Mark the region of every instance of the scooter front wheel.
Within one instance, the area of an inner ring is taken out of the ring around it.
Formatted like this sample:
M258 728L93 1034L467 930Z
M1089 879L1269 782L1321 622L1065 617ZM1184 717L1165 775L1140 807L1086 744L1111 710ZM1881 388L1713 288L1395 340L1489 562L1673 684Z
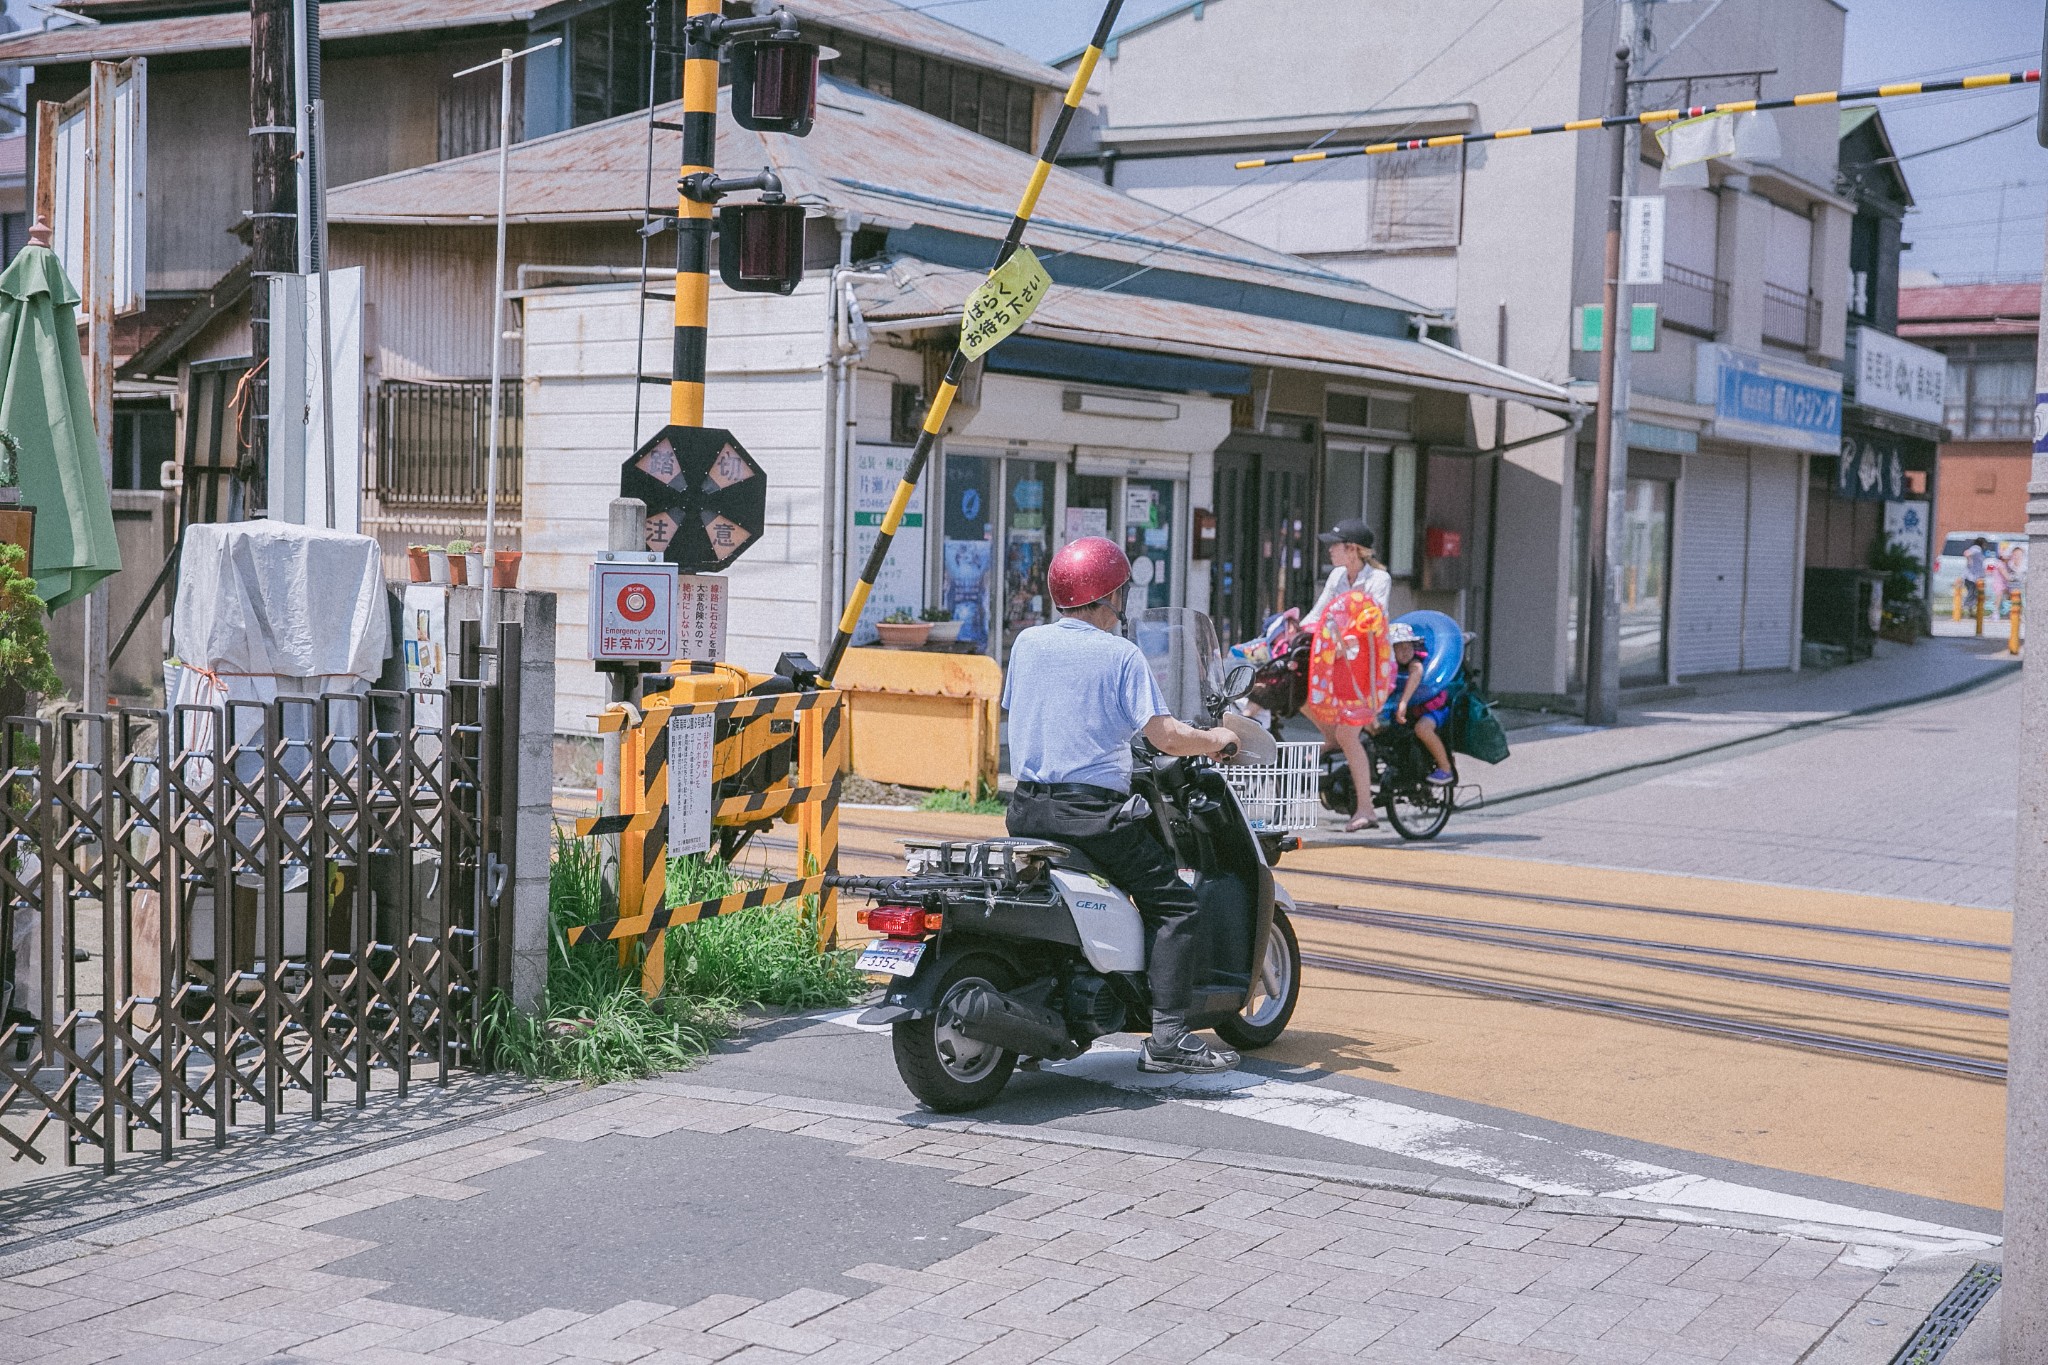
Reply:
M1264 960L1254 979L1248 999L1239 1014L1217 1025L1215 1032L1235 1049L1250 1050L1266 1047L1281 1037L1297 1005L1301 984L1301 956L1297 938L1284 911L1276 906Z
M950 1113L975 1109L992 1101L1003 1089L1014 1070L1016 1055L994 1045L969 1038L955 1028L956 1004L973 987L1001 992L1008 986L1009 972L998 958L970 954L943 965L935 994L936 1007L922 1018L900 1021L892 1026L893 1051L900 1076L915 1097L935 1112Z

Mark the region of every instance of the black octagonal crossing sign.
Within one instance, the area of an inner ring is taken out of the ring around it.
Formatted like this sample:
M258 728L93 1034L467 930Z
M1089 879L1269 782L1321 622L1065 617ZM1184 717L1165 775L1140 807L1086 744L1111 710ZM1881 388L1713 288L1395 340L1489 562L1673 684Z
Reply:
M646 545L687 574L724 570L762 536L765 525L766 474L728 430L670 425L655 435L622 467L621 496L640 499L647 506Z

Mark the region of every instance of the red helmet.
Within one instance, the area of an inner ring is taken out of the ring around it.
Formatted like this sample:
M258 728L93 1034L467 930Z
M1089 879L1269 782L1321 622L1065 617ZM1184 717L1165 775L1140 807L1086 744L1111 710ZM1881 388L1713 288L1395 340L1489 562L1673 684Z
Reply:
M1130 563L1123 550L1104 537L1084 537L1071 542L1056 553L1048 568L1048 584L1054 604L1063 611L1086 606L1108 597L1129 582L1131 577Z

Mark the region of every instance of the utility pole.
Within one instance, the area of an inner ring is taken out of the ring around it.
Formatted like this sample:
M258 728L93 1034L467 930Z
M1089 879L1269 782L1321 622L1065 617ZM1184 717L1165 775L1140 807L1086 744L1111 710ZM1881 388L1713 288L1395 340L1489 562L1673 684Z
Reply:
M1610 562L1614 556L1613 529L1622 499L1613 492L1618 478L1625 491L1627 397L1624 358L1631 327L1622 319L1628 295L1622 283L1621 243L1629 164L1636 159L1637 132L1628 126L1614 128L1604 249L1601 337L1594 459L1588 502L1584 655L1585 719L1589 725L1612 725L1618 718L1619 579ZM1632 47L1627 40L1617 45L1608 117L1619 121L1627 112ZM1623 35L1634 38L1634 4L1623 9Z
M300 119L293 96L294 32L293 0L252 0L250 14L250 119L252 251L250 305L252 372L249 450L238 464L235 486L240 498L231 497L231 520L250 515L268 502L267 427L270 406L267 364L270 356L269 279L294 273L297 262L296 230L298 209L295 165Z

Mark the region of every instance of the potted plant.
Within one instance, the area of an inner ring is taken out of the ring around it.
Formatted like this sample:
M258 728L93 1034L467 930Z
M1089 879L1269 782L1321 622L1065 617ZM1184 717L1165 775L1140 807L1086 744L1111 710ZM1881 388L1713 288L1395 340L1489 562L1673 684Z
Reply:
M20 441L10 432L0 428L0 505L13 506L20 503L19 474Z
M916 648L926 644L930 629L929 623L916 620L907 609L897 609L878 623L877 629L884 646L894 648Z
M419 544L407 546L407 557L409 580L414 583L429 583L431 569L429 547Z
M954 617L949 609L929 606L922 613L922 620L930 625L927 644L951 644L957 642L962 623Z
M429 582L442 585L450 583L451 572L449 554L445 547L431 546L427 548L429 562Z
M35 580L29 575L26 554L18 545L0 545L0 718L33 714L31 696L62 693L62 684L52 665L46 624L46 605L37 594Z
M491 585L498 589L515 589L518 585L519 567L523 556L520 550L496 550L494 556Z
M474 554L473 542L465 540L452 540L446 548L449 567L449 582L454 585L466 585L475 580L480 585L482 576L480 572L473 581L470 575L470 561Z

